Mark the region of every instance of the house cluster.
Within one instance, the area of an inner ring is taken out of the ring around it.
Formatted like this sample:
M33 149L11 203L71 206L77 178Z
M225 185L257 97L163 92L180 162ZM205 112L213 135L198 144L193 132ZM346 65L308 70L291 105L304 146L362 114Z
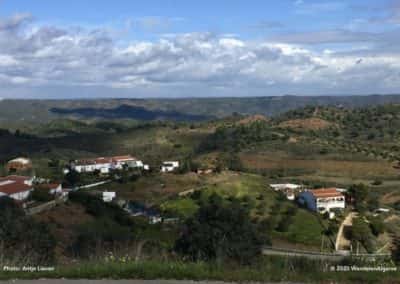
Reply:
M71 168L80 173L100 171L100 173L108 173L114 169L121 169L125 167L136 168L147 170L150 169L148 165L143 164L143 162L130 155L122 155L124 156L100 157L91 159L87 159L77 160L71 163Z
M30 194L34 191L35 187L35 178L26 176L11 175L4 177L0 177L0 197L7 196L19 202L25 202L29 198ZM57 195L57 194L61 195L64 194L61 184L57 183L47 183L46 182L38 184L38 187L43 188L48 190L50 194Z
M345 195L346 189L338 188L330 188L308 189L302 185L287 183L280 184L270 184L270 187L277 191L283 192L286 196L288 200L297 200L298 203L312 211L322 213L326 212L330 213L334 210L338 209L340 210L345 208Z
M145 170L150 170L149 164L145 164L140 160L130 155L121 155L123 156L102 157L86 159L76 160L70 163L70 168L80 173L89 173L97 171L104 174L108 174L112 170L118 169L122 169L126 167L131 168L135 168ZM160 167L160 171L164 173L172 172L179 168L179 161L164 161ZM68 169L63 172L67 173Z

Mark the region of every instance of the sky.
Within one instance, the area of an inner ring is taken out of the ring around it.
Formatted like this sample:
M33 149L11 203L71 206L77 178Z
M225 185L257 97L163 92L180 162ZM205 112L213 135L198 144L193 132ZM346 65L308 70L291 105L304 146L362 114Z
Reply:
M113 0L79 0L57 1L0 0L0 98L84 98L107 97L210 97L235 96L321 95L400 94L400 0L282 0L278 1L256 0Z

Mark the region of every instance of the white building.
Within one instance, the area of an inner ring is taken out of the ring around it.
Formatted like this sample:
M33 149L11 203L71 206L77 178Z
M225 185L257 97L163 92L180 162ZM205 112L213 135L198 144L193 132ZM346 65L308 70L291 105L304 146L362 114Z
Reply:
M116 194L116 192L110 192L106 191L102 193L102 198L104 202L111 202L114 198L115 200Z
M270 188L271 187L276 191L285 190L289 189L293 190L302 188L302 186L297 184L285 183L281 184L270 184Z
M322 188L323 189L310 190L302 192L299 195L298 202L313 211L321 213L328 212L332 209L345 209L345 198L343 194L334 188L330 188L326 189Z
M79 160L74 163L72 167L75 170L80 173L87 172L93 172L97 170L104 174L109 173L113 169L121 169L125 166L133 168L144 168L143 162L135 158L130 155L125 155L123 156L105 157L101 157L93 159L89 159Z
M33 187L32 184L33 178L29 177L11 175L13 176L9 176L0 178L0 197L3 196L7 196L14 199L19 201L23 201L27 199L28 198L31 191L33 191Z
M111 157L112 163L112 164L114 167L115 168L120 169L124 167L126 165L127 167L134 168L143 168L144 166L143 162L129 155L124 155L126 156L117 156Z
M172 172L177 169L179 168L179 161L164 161L162 164L161 168L161 172Z

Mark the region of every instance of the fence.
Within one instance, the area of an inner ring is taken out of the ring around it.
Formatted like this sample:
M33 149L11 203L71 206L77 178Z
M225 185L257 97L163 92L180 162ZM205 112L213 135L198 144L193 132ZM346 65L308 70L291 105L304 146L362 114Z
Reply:
M330 253L311 251L291 249L287 249L274 247L264 247L262 251L263 255L279 255L303 257L313 258L318 259L322 259L341 260L345 258L361 258L366 259L387 258L392 255L383 253L377 254L360 254L334 253Z
M63 196L51 201L37 205L37 206L30 207L25 209L25 213L28 215L38 214L38 213L51 209L57 205L58 204L64 203L68 198L67 196Z

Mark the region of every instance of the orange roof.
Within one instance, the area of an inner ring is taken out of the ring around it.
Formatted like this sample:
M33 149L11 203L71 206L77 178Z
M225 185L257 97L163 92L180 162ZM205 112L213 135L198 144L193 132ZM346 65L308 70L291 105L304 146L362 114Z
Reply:
M105 157L101 157L90 159L85 159L79 160L76 162L80 165L103 164L106 163L110 163L118 161L131 160L136 160L136 158L135 158L130 155L120 155L122 156Z
M315 196L313 197L319 198L334 197L338 197L343 196L341 193L334 188L323 188L319 189L311 190L311 193Z
M121 156L113 156L112 159L115 160L135 160L137 159L130 155L123 155Z
M18 182L22 182L22 183L26 181L31 180L32 178L28 176L11 175L3 177L0 177L0 182L3 181L11 180L12 181Z

